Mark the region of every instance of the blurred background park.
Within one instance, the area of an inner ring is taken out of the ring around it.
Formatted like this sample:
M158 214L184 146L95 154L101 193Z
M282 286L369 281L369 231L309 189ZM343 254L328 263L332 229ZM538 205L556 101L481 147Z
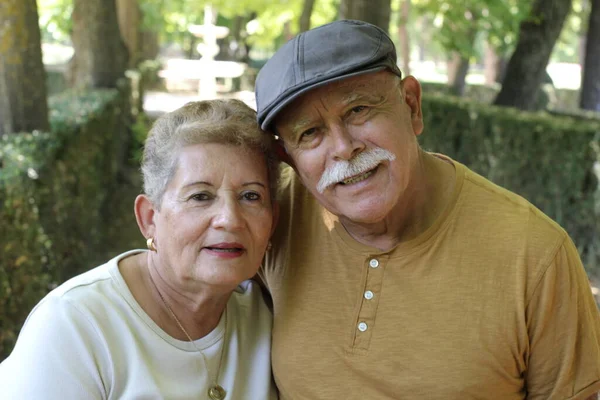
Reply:
M600 0L211 0L0 0L0 361L9 352L28 312L47 292L70 277L91 268L127 249L145 247L133 215L133 200L141 189L138 167L142 141L155 118L192 100L234 96L254 106L254 80L263 63L282 45L297 33L339 19L361 19L375 24L388 31L398 48L398 63L403 73L415 75L422 83L425 132L420 138L423 148L451 156L499 184L523 195L564 227L576 243L592 285L591 290L599 297L600 265Z

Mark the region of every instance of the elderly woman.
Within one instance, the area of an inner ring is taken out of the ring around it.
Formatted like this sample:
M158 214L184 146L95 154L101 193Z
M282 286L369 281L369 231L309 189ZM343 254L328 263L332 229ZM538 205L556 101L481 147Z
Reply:
M29 315L12 353L0 366L0 398L7 399L261 399L277 398L271 377L270 350L272 317L263 300L260 289L250 278L257 272L275 225L276 213L273 197L277 170L271 151L271 139L257 128L254 110L234 99L190 103L156 121L146 141L142 166L145 193L135 199L135 213L140 230L147 239L148 250L129 251L92 270L70 280L48 294Z

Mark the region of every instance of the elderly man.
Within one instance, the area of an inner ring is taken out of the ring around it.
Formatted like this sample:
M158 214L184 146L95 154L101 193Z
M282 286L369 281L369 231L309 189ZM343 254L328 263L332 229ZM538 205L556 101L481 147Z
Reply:
M276 382L284 399L592 399L600 389L600 317L576 249L564 230L523 198L497 186L447 156L429 153L420 148L416 137L423 132L420 85L414 77L401 78L392 41L381 29L361 21L339 21L302 33L282 47L262 69L255 83L259 124L281 138L286 159L293 169L284 170L281 186L280 224L261 275L272 295L275 316L272 360Z

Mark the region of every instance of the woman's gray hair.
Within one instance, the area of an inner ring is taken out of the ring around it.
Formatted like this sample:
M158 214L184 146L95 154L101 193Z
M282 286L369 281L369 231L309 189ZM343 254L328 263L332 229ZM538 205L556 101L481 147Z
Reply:
M260 129L256 121L256 112L239 100L226 99L191 102L176 110L160 117L153 125L145 142L141 168L144 182L144 191L154 206L160 209L162 198L170 181L176 173L179 150L190 145L208 143L229 144L258 151L264 155L268 173L271 199L274 202L279 174L278 162L273 149L274 138Z

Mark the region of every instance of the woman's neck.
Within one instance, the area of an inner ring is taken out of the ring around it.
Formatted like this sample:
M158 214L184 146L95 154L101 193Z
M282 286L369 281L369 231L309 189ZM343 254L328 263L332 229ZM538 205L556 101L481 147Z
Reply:
M189 341L188 335L194 341L207 335L217 327L231 293L212 291L208 288L201 290L188 290L183 286L169 280L158 265L151 261L151 253L144 252L136 254L121 261L119 265L121 273L134 297L151 319L169 335L180 340ZM177 321L181 324L187 335L182 330Z

